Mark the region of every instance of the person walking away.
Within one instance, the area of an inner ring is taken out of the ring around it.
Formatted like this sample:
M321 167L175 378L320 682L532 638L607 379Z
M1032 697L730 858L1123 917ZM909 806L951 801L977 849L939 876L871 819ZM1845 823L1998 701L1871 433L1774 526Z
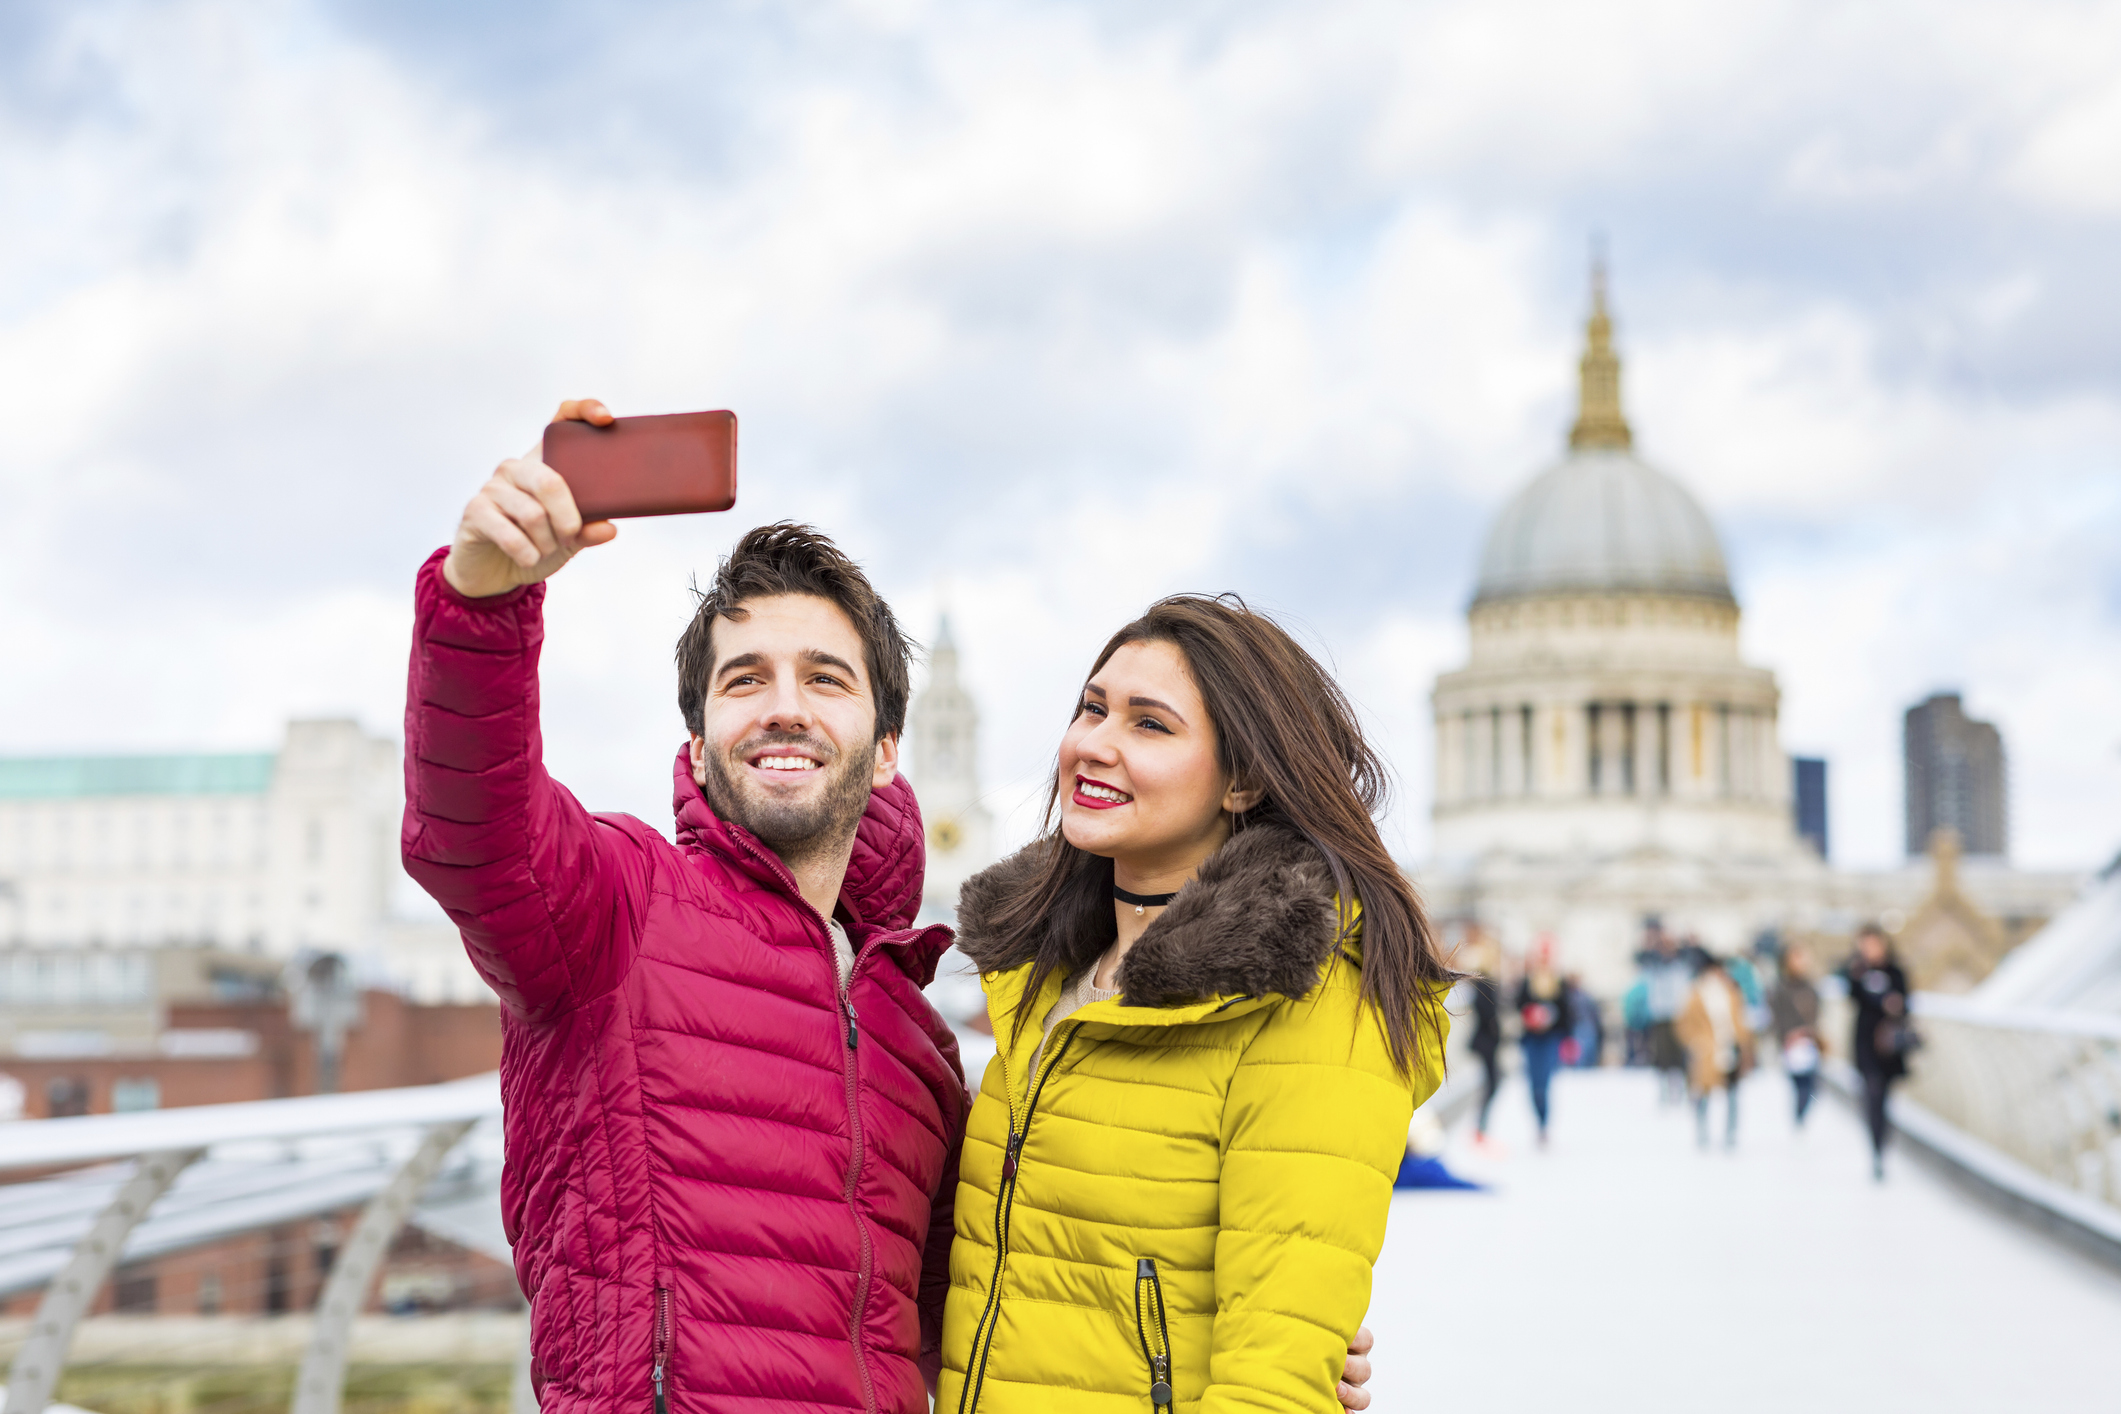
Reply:
M1687 1051L1689 1085L1695 1104L1698 1146L1709 1146L1709 1106L1712 1093L1721 1088L1726 1094L1725 1148L1735 1147L1738 1125L1738 1082L1749 1067L1752 1038L1743 993L1729 975L1722 960L1709 955L1693 984L1677 1025L1678 1034Z
M1580 974L1572 972L1564 977L1572 1019L1571 1037L1575 1052L1571 1064L1579 1068L1598 1068L1602 1066L1605 1035L1604 1021L1601 1007L1584 986Z
M1520 1024L1520 1043L1541 1147L1548 1141L1552 1079L1561 1062L1561 1049L1574 1024L1567 988L1552 966L1552 939L1543 937L1537 944L1527 973L1518 986L1515 1004Z
M1820 996L1813 979L1810 952L1800 945L1791 945L1783 955L1779 978L1771 999L1772 1021L1785 1071L1792 1085L1795 1124L1802 1130L1814 1095L1823 1049L1819 1032Z
M1416 896L1376 831L1385 773L1339 686L1277 625L1234 598L1185 595L1162 600L1110 639L1085 680L1060 747L1042 837L966 883L959 899L959 947L980 969L999 1050L981 1081L966 1137L937 1406L944 1414L1130 1414L1144 1410L1332 1411L1347 1339L1364 1313L1413 1110L1440 1082L1451 984Z
M1623 994L1620 1002L1624 1045L1622 1065L1629 1067L1649 1065L1649 1017L1647 980L1639 975Z
M1891 1085L1906 1074L1906 1053L1910 1046L1908 1015L1908 983L1881 926L1866 923L1859 932L1856 951L1845 968L1848 994L1854 1013L1850 1052L1864 1089L1864 1112L1872 1143L1874 1180L1884 1180L1884 1156L1889 1135L1888 1102Z
M1481 1096L1476 1114L1474 1141L1477 1146L1486 1144L1490 1112L1501 1078L1499 1056L1502 1039L1502 1029L1499 1000L1499 983L1489 971L1484 958L1482 968L1470 981L1474 1027L1468 1046L1483 1067Z
M673 763L675 843L628 815L591 815L545 771L538 686L545 582L580 550L612 540L609 522L583 524L564 480L531 454L503 463L466 508L453 543L418 571L406 720L404 866L456 922L473 963L502 1000L505 1169L500 1200L529 1314L533 1382L544 1414L702 1414L710 1408L823 1408L891 1414L925 1412L939 1341L965 1092L952 1031L922 995L950 931L911 927L922 894L924 833L916 799L897 769L911 648L860 569L818 532L786 523L749 531L725 559L678 644L678 701L688 737ZM564 403L559 418L609 424L601 403Z
M1650 1062L1658 1073L1660 1102L1674 1103L1685 1093L1686 1053L1676 1034L1676 1019L1687 1001L1695 968L1681 956L1676 942L1654 917L1646 923L1647 945L1636 957L1647 986L1646 1003Z

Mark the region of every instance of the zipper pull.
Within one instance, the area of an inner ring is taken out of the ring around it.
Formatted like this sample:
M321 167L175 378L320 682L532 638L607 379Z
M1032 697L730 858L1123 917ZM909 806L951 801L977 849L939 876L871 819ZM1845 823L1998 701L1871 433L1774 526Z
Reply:
M1014 1180L1017 1170L1017 1158L1023 1144L1023 1137L1012 1130L1006 1145L1002 1174L1004 1181Z
M1168 1356L1157 1356L1151 1361L1154 1380L1151 1390L1152 1403L1159 1409L1169 1408L1173 1394L1170 1382L1170 1362Z
M671 1337L671 1289L660 1285L653 1292L654 1307L652 1341L652 1376L655 1414L667 1414L664 1381L665 1364Z
M849 1050L857 1049L858 1044L857 1012L851 998L843 996L841 1000L847 1019L846 1044Z

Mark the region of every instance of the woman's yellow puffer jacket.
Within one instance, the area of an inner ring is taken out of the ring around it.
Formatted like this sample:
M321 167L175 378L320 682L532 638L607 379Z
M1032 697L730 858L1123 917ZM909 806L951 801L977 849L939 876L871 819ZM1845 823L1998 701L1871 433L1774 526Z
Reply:
M938 1414L1116 1414L1120 1411L1334 1411L1347 1342L1364 1317L1412 1110L1441 1079L1441 1037L1430 1037L1411 1080L1394 1071L1377 1016L1359 1000L1359 951L1347 938L1326 863L1294 830L1270 824L1247 829L1220 850L1128 952L1118 976L1122 997L1088 1006L1057 1027L1032 1076L1042 1021L1065 981L1048 979L1020 1031L1014 1021L1031 962L996 939L987 923L997 903L1028 887L1039 866L1038 844L968 882L960 903L959 946L980 966L999 1045L972 1109L960 1167Z

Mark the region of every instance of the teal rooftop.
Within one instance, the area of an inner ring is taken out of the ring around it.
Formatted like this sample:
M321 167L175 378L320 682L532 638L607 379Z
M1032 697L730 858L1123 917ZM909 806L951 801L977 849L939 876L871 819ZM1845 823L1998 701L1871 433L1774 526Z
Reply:
M0 799L16 799L196 795L263 795L268 789L277 757L273 753L102 756L0 757Z

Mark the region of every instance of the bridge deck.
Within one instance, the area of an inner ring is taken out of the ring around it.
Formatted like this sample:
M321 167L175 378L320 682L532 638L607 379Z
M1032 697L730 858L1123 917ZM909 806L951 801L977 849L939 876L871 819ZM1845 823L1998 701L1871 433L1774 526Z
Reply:
M1513 1078L1495 1101L1493 1150L1476 1153L1461 1126L1445 1158L1456 1173L1493 1183L1487 1193L1415 1192L1397 1197L1369 1318L1380 1339L1375 1409L1547 1413L1608 1410L1825 1411L2110 1411L2121 1409L2121 1278L1972 1202L1910 1160L1889 1155L1887 1182L1874 1184L1860 1122L1830 1096L1816 1101L1807 1133L1793 1133L1783 1076L1763 1073L1745 1084L1739 1145L1726 1153L1716 1112L1709 1152L1696 1150L1691 1107L1660 1108L1646 1072L1566 1072L1556 1080L1553 1145L1534 1148L1527 1092Z

